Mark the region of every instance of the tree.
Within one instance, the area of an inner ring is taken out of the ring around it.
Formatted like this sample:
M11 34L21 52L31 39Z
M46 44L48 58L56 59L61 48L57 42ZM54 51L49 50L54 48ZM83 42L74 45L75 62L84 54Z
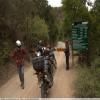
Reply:
M29 33L26 34L27 45L28 44L30 43L29 47L30 46L31 48L34 43L35 42L41 40L48 41L49 39L48 31L49 32L48 26L45 21L45 20L40 18L39 16L35 16L33 20L31 20L31 25L29 29Z
M56 16L55 13L54 9L50 6L48 6L45 13L45 17L44 18L47 24L48 24L49 30L49 35L51 44L54 44L56 42L58 33L57 24Z
M33 24L31 30L32 28L32 33L35 33L39 39L49 40L47 39L49 39L48 35L49 29L48 31L48 27L45 21L46 20L41 19L39 16L35 16L33 20Z
M64 37L63 25L63 21L64 19L62 7L55 7L54 9L53 7L53 11L55 14L55 20L56 18L55 22L56 20L56 25L58 32L56 35L57 41L62 40L66 37Z
M100 1L98 0L96 0L92 10L90 12L90 33L91 31L90 35L91 47L91 56L92 60L96 58L98 55L100 51L100 45L99 47L100 43L100 38L99 40L100 36L100 31L99 33L100 27L100 22L99 24L100 20L100 16L99 18L100 14Z
M77 0L69 0L71 1L67 0L63 0L63 7L65 19L64 20L64 25L65 29L64 27L65 31L65 35L68 35L66 36L70 35L72 26L72 23L76 21L87 21L89 17L88 10L86 7L84 2L87 2L83 0L84 1L79 0L75 1ZM66 34L67 31L68 34Z

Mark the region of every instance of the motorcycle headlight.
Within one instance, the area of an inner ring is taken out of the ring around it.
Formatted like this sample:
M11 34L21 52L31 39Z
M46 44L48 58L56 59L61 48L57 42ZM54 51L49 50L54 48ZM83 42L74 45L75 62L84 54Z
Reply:
M41 54L42 53L38 52L35 54L39 57Z
M43 47L42 50L46 50L46 47Z

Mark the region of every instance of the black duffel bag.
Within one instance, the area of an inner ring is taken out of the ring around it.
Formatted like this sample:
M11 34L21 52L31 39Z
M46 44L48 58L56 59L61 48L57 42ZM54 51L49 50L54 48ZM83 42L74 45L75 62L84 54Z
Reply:
M34 57L32 60L34 70L39 71L43 71L44 69L44 57L42 56L38 56L40 57Z

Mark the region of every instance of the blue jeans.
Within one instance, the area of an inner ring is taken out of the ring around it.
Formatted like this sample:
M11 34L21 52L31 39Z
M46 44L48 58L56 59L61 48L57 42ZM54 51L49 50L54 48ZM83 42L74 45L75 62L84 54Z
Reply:
M18 69L19 77L21 84L24 84L24 67L25 66L21 65L17 67Z

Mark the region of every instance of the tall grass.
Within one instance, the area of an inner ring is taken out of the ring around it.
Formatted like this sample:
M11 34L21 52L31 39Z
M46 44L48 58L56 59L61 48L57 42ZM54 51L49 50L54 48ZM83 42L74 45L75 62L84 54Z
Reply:
M96 61L96 63L94 62L93 66L90 68L85 67L87 66L82 67L78 67L78 74L77 72L78 76L77 74L78 77L75 84L76 85L76 89L75 87L76 91L75 95L76 97L87 98L100 97L100 66L96 66L99 65L100 62Z

